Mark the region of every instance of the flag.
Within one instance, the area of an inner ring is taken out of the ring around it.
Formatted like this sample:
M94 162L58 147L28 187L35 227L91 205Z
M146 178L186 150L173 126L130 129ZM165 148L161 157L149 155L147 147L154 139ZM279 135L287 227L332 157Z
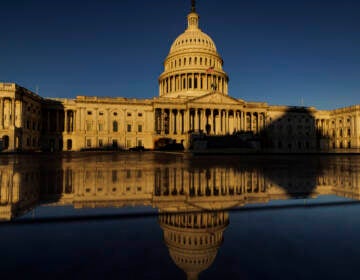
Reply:
M214 70L214 66L209 67L206 71L206 73L212 73Z

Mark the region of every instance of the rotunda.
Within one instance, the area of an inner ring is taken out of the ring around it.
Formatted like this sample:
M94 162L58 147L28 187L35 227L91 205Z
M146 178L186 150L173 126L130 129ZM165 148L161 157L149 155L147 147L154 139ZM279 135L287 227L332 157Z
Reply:
M195 1L192 1L192 8L187 17L188 26L186 30L176 38L171 47L169 53L164 62L164 71L159 78L159 93L160 97L194 97L203 95L212 92L217 92L228 95L228 77L222 68L223 64L223 60L219 54L213 41L210 37L199 28L199 16L196 12L195 5Z

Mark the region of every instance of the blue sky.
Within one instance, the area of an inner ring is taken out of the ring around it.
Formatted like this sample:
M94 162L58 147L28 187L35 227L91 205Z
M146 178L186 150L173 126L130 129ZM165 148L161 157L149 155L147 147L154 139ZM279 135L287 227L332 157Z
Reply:
M186 28L186 16L190 9L190 0L160 0L48 1L30 1L10 0L1 4L0 45L0 81L17 83L34 91L38 85L40 95L46 97L74 97L78 95L118 96L142 98L150 98L158 95L157 79L163 70L162 63L167 55L172 42ZM270 104L299 105L314 106L320 109L331 109L360 103L360 0L303 0L299 1L261 0L236 1L224 0L197 0L197 10L200 16L200 28L212 37L224 62L224 69L230 77L229 92L231 96L249 101L264 101Z

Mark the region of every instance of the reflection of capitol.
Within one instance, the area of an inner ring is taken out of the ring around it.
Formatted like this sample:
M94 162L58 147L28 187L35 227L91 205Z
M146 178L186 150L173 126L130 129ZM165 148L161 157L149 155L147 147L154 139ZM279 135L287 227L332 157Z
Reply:
M175 264L186 273L188 279L197 279L199 274L211 266L222 243L224 230L229 223L228 209L252 203L262 203L277 199L285 199L295 197L314 197L324 194L331 194L356 199L360 199L360 175L357 157L330 157L318 162L312 158L304 160L306 164L297 158L298 165L303 166L302 170L295 164L284 161L274 164L252 161L227 163L221 159L217 161L189 159L179 156L174 157L146 153L142 154L129 154L63 157L47 159L19 157L0 164L0 219L9 220L26 212L38 205L56 206L71 205L75 208L142 206L151 206L159 210L159 223L164 233L164 241Z
M39 187L39 180L40 176L37 165L27 166L22 166L18 161L13 163L4 165L0 162L0 220L9 220L28 211L38 203L40 194Z
M283 168L276 167L268 171L264 168L255 164L247 163L243 165L223 165L209 162L191 163L181 158L170 162L158 160L151 154L144 154L141 158L135 159L129 156L117 158L113 161L109 158L100 159L86 158L59 159L58 163L31 159L31 165L26 164L26 159L16 160L8 164L0 165L0 197L2 218L7 219L24 211L36 203L55 205L72 205L76 208L109 206L113 207L132 206L152 206L164 212L202 210L216 210L227 209L251 203L265 202L275 199L285 199L291 197L314 197L320 194L334 194L355 199L359 198L360 173L356 168L356 159L327 159L327 165L316 170L302 171L296 167L287 166ZM6 211L11 211L15 212L7 216Z

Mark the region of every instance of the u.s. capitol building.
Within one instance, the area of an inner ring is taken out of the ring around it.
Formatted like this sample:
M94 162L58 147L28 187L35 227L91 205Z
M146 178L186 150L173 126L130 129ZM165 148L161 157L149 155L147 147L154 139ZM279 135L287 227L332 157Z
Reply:
M102 97L78 96L74 99L54 99L44 98L14 83L0 83L0 135L2 151L55 150L74 151L89 148L122 148L126 149L139 146L152 149L160 139L170 139L174 142L181 143L188 149L191 134L200 132L210 135L225 135L246 132L250 132L262 139L263 148L276 151L306 151L340 149L360 149L360 105L332 110L318 110L313 107L272 106L264 102L249 102L229 96L228 89L229 77L223 69L223 62L212 39L199 28L199 18L194 5L187 17L187 29L175 39L165 60L163 73L158 77L159 96L148 99L141 99L118 97Z

